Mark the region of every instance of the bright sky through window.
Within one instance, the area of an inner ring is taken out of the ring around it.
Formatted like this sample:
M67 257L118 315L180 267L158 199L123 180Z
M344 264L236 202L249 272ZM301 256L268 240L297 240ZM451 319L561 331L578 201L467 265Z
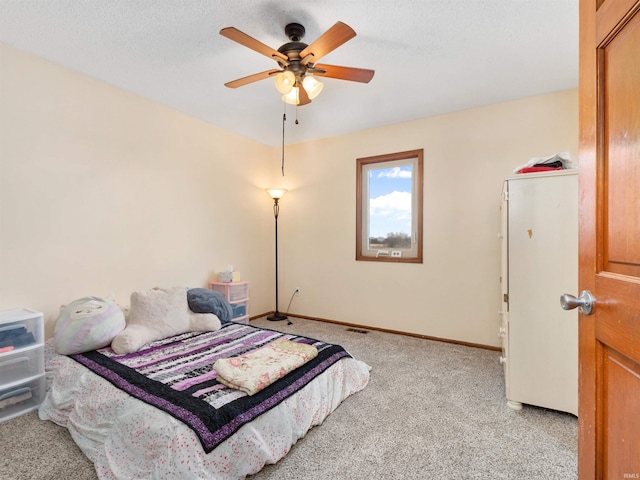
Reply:
M412 197L411 193L412 179L411 165L406 166L369 170L369 213L370 217L369 232L370 237L380 237L384 238L390 233L397 233L401 232L411 236L411 205Z

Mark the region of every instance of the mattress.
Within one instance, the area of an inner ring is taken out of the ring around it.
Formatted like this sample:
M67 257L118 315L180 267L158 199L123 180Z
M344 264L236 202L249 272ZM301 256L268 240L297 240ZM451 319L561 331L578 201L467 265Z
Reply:
M189 479L193 478L240 479L257 472L266 464L273 464L286 455L293 445L313 427L319 425L348 397L366 387L369 379L369 367L364 363L349 356L338 360L304 386L249 422L244 424L225 440L207 454L194 430L174 416L127 393L70 357L56 354L51 343L46 343L45 352L48 392L38 412L41 419L52 421L68 429L73 439L84 453L94 463L99 479Z

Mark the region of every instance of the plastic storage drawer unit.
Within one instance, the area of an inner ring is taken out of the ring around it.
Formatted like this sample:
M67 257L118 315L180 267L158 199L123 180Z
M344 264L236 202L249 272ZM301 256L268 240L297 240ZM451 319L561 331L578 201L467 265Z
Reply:
M44 369L44 325L42 313L25 308L0 311L0 423L36 409L44 399L46 383L46 377Z
M247 324L249 321L249 282L232 282L228 283L220 282L210 282L209 288L222 294L230 304L232 309L232 321Z
M42 314L25 309L18 309L0 312L0 353L4 353L38 344L43 344L44 340L44 331L42 318Z
M234 320L239 317L247 316L248 312L248 301L243 301L241 302L235 303L231 303L232 312L232 316Z
M224 283L212 282L209 288L224 295L227 300L231 302L248 298L248 294L249 282L240 282Z
M26 378L36 376L42 373L42 360L44 356L44 345L36 345L31 348L23 349L0 356L0 389L2 385L17 382Z
M41 404L44 398L46 383L46 377L45 373L24 382L0 385L0 422L13 418L35 409Z

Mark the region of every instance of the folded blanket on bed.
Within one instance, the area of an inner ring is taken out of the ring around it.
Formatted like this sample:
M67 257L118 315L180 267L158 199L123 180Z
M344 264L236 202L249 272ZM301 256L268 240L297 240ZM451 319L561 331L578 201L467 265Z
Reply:
M217 380L228 387L238 389L252 396L288 373L316 357L318 353L317 348L312 345L303 344L284 339L279 339L261 348L246 354L230 358L219 359L214 364L213 368L218 373Z

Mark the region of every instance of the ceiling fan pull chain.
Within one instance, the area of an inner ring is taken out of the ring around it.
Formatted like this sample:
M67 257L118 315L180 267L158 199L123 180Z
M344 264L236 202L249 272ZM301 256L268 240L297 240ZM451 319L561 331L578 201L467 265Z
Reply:
M282 130L282 167L281 165L282 172L282 176L284 176L284 165L285 159L284 155L285 143L285 133L286 111L286 104L285 102L284 106Z

